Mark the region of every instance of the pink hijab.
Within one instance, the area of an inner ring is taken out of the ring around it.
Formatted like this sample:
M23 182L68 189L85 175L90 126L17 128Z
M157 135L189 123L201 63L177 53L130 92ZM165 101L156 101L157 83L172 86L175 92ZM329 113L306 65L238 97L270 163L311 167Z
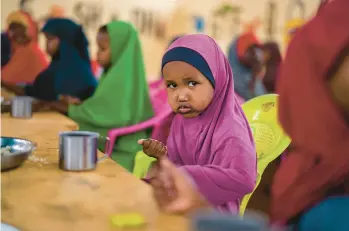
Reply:
M182 37L175 41L168 49L168 51L177 47L185 47L193 50L199 53L206 61L214 77L215 83L215 90L213 99L207 109L196 118L186 119L182 115L178 114L174 117L169 137L167 142L169 159L178 166L191 175L200 191L210 203L218 208L222 211L230 211L234 213L238 212L239 208L239 203L243 196L251 192L255 187L257 167L256 166L256 152L254 143L250 128L237 98L234 92L233 77L232 70L226 57L220 48L213 39L208 36L196 34Z

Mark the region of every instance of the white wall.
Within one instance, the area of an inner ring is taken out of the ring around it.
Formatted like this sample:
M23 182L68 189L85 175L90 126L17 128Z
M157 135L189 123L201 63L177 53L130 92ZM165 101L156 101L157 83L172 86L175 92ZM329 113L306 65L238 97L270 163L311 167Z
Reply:
M95 28L90 28L86 31L90 40L90 50L93 58L95 55L96 48L95 43L95 36L98 26L107 23L111 16L116 13L120 19L134 22L134 18L132 12L135 8L141 8L153 12L155 21L165 26L165 34L163 38L159 38L154 35L144 34L141 35L147 71L150 80L156 78L159 71L159 66L162 55L171 37L180 33L195 33L193 18L194 15L204 16L207 26L204 32L210 35L213 33L212 28L209 26L213 21L212 13L219 4L226 3L232 3L242 8L241 18L242 24L233 31L229 29L230 19L220 19L220 36L215 38L225 51L232 38L232 36L242 30L244 23L258 16L262 22L257 31L258 36L262 39L266 39L266 22L268 2L273 0L81 0L81 2L95 4L94 8L102 7L103 13ZM27 5L31 10L36 19L40 18L47 14L53 4L56 4L64 7L66 16L71 17L76 20L78 19L74 14L73 7L79 0L31 0ZM286 19L289 11L289 4L296 0L274 0L277 8L274 24L275 28L275 34L274 38L283 48L283 36ZM12 11L18 9L19 5L19 0L1 0L1 14L2 30L6 27L5 23L7 15ZM311 17L319 4L319 0L304 0L306 18ZM296 10L293 17L297 16ZM43 43L41 38L41 45Z

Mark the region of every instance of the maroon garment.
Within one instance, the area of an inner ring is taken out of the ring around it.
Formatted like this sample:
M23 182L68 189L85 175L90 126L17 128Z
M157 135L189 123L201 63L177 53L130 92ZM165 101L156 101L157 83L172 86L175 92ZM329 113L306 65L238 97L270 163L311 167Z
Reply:
M341 194L348 194L346 187L349 180L349 128L345 121L343 116L331 97L327 82L329 69L334 65L339 55L349 44L349 29L348 25L349 19L349 0L334 0L321 9L318 14L302 28L297 33L290 45L284 62L281 67L278 86L280 110L279 115L280 121L286 132L292 139L293 148L276 173L272 189L271 218L273 222L282 222L290 219L332 194L334 189L342 188Z

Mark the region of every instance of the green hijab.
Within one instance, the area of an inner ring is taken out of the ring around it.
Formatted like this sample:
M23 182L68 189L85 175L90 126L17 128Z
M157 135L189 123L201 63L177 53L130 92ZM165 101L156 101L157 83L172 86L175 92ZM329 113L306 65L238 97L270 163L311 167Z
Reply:
M113 128L117 128L134 125L153 117L153 111L149 96L140 41L136 30L131 24L121 21L112 21L107 26L107 30L109 35L112 57L112 62L111 66L102 76L94 94L80 105L69 105L68 116L78 123L80 130L92 131L100 133L100 135L106 137L109 130ZM137 140L149 136L149 131L143 131L121 137L117 140L111 158L130 171L133 171L134 158L137 151L141 150L141 147L137 144ZM99 148L103 151L105 145L100 143Z

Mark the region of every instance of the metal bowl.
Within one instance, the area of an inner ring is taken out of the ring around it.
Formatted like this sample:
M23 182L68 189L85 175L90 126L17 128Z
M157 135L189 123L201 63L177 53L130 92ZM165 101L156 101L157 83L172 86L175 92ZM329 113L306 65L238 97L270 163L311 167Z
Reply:
M1 139L1 171L3 171L15 168L21 165L35 149L36 147L35 143L28 140L12 137L3 137L3 135L0 139ZM3 153L3 148L6 148L7 146L11 154L7 154Z
M1 223L1 227L0 225L1 229L0 230L3 231L20 231L20 230L11 225L5 223Z

